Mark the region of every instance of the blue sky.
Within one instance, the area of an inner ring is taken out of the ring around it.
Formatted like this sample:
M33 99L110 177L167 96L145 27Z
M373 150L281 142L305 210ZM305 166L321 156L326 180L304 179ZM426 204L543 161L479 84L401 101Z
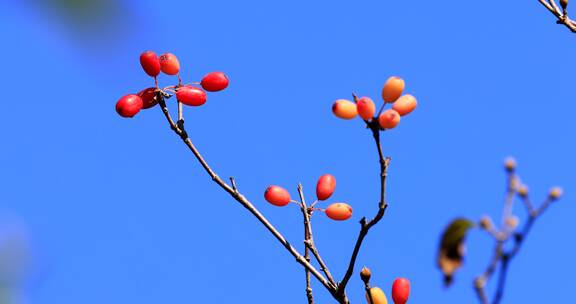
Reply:
M227 91L210 95L206 106L186 110L187 124L191 137L221 177L235 176L241 190L296 245L303 239L298 208L269 206L263 199L263 190L270 184L284 185L294 196L297 182L302 182L310 201L317 176L328 172L336 176L338 185L333 201L346 201L354 207L354 220L336 223L319 214L314 218L316 242L336 277L342 276L357 233L359 217L373 214L378 196L378 171L376 154L370 135L359 121L341 121L329 112L334 99L349 97L352 91L378 99L380 88L389 76L398 75L407 80L407 90L419 99L419 108L383 137L384 152L393 158L389 173L389 209L383 221L369 234L357 264L372 267L374 283L388 292L394 277L403 276L412 280L412 303L475 303L471 282L487 263L492 249L489 238L478 231L469 238L467 263L451 290L443 290L434 261L439 234L451 217L499 216L504 194L503 159L511 154L518 159L520 173L536 198L544 198L551 186L562 185L566 196L539 221L520 255L512 263L505 303L560 303L572 295L568 288L576 283L571 224L575 211L573 120L576 96L574 81L576 36L554 23L553 17L535 0L522 3L471 1L457 3L424 1L289 2L227 1L194 3L186 1L118 1L120 7L106 8L102 19L81 18L81 25L36 1L7 0L0 3L0 33L5 107L0 113L3 147L0 151L0 207L6 227L2 231L24 230L33 261L22 293L23 303L45 304L140 303L305 303L304 273L257 221L213 184L167 126L158 107L129 120L119 118L113 109L117 98L153 84L139 67L138 56L142 50L169 51L179 56L184 80L198 80L207 72L221 70L228 74L232 83ZM348 292L353 303L364 302L362 284L355 274ZM313 285L318 303L329 303L329 295L317 284ZM173 84L174 79L162 76L161 84Z

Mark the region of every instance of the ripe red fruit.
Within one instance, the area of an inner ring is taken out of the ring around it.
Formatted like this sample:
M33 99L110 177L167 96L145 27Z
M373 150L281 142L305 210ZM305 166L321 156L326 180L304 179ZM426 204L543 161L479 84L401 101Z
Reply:
M192 106L199 106L203 105L206 101L207 97L206 92L199 88L191 86L184 86L179 88L178 87L176 94L177 100L187 105Z
M398 112L401 116L404 116L412 112L417 106L417 101L415 97L409 94L405 94L407 95L403 95L397 100L393 103L392 108Z
M369 120L372 119L375 113L375 105L371 98L367 97L362 97L358 99L357 104L357 110L360 117L365 120Z
M382 128L387 129L391 129L395 127L399 124L400 120L400 116L398 112L397 113L394 109L390 109L385 111L380 115L379 119L379 123Z
M405 84L404 80L398 77L394 76L388 79L385 84L382 90L382 97L384 101L388 103L393 102L399 98L404 90Z
M147 74L152 77L155 77L159 75L161 69L160 60L156 53L152 51L144 51L140 56L140 62L142 67L146 73Z
M138 95L142 98L143 104L143 109L147 109L152 107L156 105L158 103L156 99L155 100L156 92L156 88L152 87L149 87L139 92Z
M320 177L317 182L316 189L316 193L318 200L322 201L328 199L333 193L335 189L336 183L335 177L334 176L329 174L325 174Z
M349 219L352 215L352 210L351 206L345 203L334 203L326 208L325 211L326 215L330 218L334 220L341 221Z
M395 304L405 304L408 300L410 292L410 281L404 278L397 278L394 282L392 288L392 297Z
M223 73L221 72L213 72L204 76L202 80L201 81L201 85L206 91L213 92L224 90L229 84L229 80L227 76Z
M133 94L129 94L124 96L117 101L116 106L116 110L119 115L123 117L133 117L141 110L143 106L143 102L141 98L137 95Z
M350 120L348 119L353 119L358 114L356 104L348 100L342 99L338 99L340 100L336 100L332 107L332 110L335 115L340 118Z
M176 56L170 53L165 53L161 55L159 59L162 72L169 75L176 75L179 73L180 65L178 60Z
M287 190L283 188L278 186L272 185L267 188L264 195L265 199L270 203L276 206L285 206L289 204L291 199L289 194Z

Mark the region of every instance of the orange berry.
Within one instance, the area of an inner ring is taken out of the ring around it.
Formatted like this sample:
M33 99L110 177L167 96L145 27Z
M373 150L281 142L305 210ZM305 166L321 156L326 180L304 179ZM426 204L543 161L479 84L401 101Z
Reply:
M392 108L395 110L402 116L406 115L410 113L415 109L417 105L417 101L415 97L409 94L405 94L407 95L402 95L398 100L394 102Z
M371 98L367 97L361 97L357 102L357 111L360 117L365 120L369 120L372 119L375 113L375 105Z
M358 114L356 104L348 100L343 99L339 99L333 104L332 109L333 113L338 117L344 119L353 119Z
M325 211L326 215L330 218L334 220L341 221L349 219L352 215L352 210L351 206L345 203L334 203L327 207Z
M176 56L170 53L165 53L160 56L160 66L163 73L170 75L176 75L179 73L180 65L178 60Z
M335 177L334 176L329 174L325 174L320 177L317 182L316 191L317 196L318 200L322 201L328 199L333 193L335 189L336 183Z
M394 76L388 79L384 85L383 89L382 90L382 97L385 102L390 103L396 101L401 95L404 89L405 85L405 84L404 80L398 77Z
M371 295L369 296L367 291L366 295L366 298L368 303L375 304L387 304L388 302L386 296L382 290L383 289L381 289L377 287L373 287L369 289L370 294ZM371 296L372 301L370 301L370 297Z
M400 120L400 115L396 110L392 109L388 109L381 114L379 118L379 123L382 128L387 129L391 129L395 127L399 124Z
M272 185L267 188L264 195L266 200L267 201L272 204L276 206L285 206L289 204L291 199L289 194L287 190L283 188L278 186Z

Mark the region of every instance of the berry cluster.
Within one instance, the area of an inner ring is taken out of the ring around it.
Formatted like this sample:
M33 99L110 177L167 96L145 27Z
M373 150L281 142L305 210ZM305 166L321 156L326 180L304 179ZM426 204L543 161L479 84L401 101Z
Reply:
M317 180L316 191L317 200L313 205L313 206L319 201L324 201L331 197L335 190L336 184L336 180L334 176L329 174L324 174ZM265 199L271 204L277 206L285 206L292 202L299 203L295 201L292 201L289 192L284 188L275 185L271 185L266 190L264 194ZM345 203L333 203L325 209L315 208L314 210L325 212L325 213L329 218L338 221L348 220L352 215L352 207Z
M154 78L155 86L144 89L136 94L128 94L119 99L116 104L116 110L119 115L123 117L129 118L133 117L143 109L148 109L154 107L159 101L157 97L157 93L161 93L167 97L172 96L171 93L176 95L178 102L190 106L200 106L206 103L207 97L206 91L211 92L215 92L223 90L228 87L229 81L227 76L221 72L213 72L204 76L201 81L188 84L183 84L179 74L180 70L180 64L178 58L174 55L170 53L165 53L158 57L153 51L145 51L140 56L140 63L145 73ZM160 89L158 86L158 76L161 72L173 76L178 76L178 84Z
M396 127L400 122L401 117L410 113L417 107L417 101L415 97L409 94L402 95L405 85L404 80L395 76L389 78L384 85L382 91L382 98L384 102L377 116L375 116L376 112L376 108L372 99L368 97L357 98L354 94L354 102L344 99L340 99L336 100L332 107L333 112L337 117L348 120L359 116L368 123L377 121L381 129L391 129ZM392 108L384 110L387 103L392 103Z
M370 304L387 304L388 302L387 298L385 294L381 288L377 287L370 287L371 270L366 267L363 267L360 273L361 278L365 284L367 302ZM410 283L408 279L402 278L398 278L393 282L392 289L392 297L394 304L406 304L408 300L410 293Z

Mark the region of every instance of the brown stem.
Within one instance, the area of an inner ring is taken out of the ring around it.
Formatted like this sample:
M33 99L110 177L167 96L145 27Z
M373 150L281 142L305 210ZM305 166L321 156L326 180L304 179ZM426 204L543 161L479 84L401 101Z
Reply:
M386 187L387 170L390 162L390 158L384 157L380 141L380 127L376 121L372 121L367 125L371 130L377 147L380 165L380 177L381 185L380 198L378 206L378 210L375 216L371 220L367 221L365 217L360 220L361 228L349 262L347 270L341 282L339 283L337 292L341 297L345 297L345 288L353 273L356 262L356 260L365 237L371 228L381 220L385 213L387 206L385 199Z
M566 13L561 11L553 0L549 0L549 2L545 0L538 0L546 9L554 15L557 19L556 23L561 24L567 27L571 32L576 33L576 21L570 19Z
M188 136L184 128L175 124L167 108L162 92L158 92L157 97L161 108L172 130L178 135L200 163L203 168L213 181L225 191L229 194L246 209L256 217L266 228L285 248L296 260L300 264L322 283L327 290L334 294L335 289L326 278L297 251L273 225L258 211L256 207L237 190L225 183L213 170L208 164L194 145Z
M301 183L298 183L298 191L300 198L300 205L304 220L305 253L304 255L305 259L309 262L311 261L310 256L310 249L307 243L311 239L310 222L311 212L309 212L308 208L305 201ZM311 285L311 279L309 270L305 268L306 284L306 291L307 299L309 304L313 304L314 300Z
M303 212L305 228L306 228L309 234L308 238L304 241L306 248L310 250L319 264L321 269L324 273L329 281L335 288L337 284L334 279L326 264L322 258L315 244L312 230L311 221L311 217L314 210L313 206L308 207L306 204L303 192L302 184L298 184L298 192L300 197L301 205L305 208L301 211Z

